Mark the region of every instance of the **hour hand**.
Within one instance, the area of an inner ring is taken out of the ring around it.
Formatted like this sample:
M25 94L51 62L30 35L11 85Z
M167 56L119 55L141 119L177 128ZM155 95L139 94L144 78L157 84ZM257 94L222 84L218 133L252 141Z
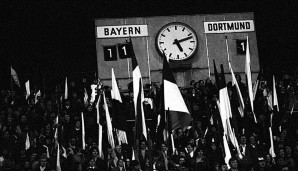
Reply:
M182 53L183 51L183 49L180 44L178 40L176 38L173 43L174 44L176 44L178 48Z

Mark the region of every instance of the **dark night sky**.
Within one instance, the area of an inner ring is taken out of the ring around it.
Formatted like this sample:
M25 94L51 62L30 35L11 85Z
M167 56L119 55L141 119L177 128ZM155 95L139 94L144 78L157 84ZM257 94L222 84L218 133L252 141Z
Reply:
M1 70L1 84L9 82L9 66L12 65L16 70L21 80L26 81L26 79L36 79L38 74L43 74L54 73L49 77L64 77L79 72L89 72L94 73L96 68L95 31L94 18L107 18L170 15L207 14L217 13L240 12L255 12L255 21L257 36L260 61L262 67L268 70L270 69L275 72L283 70L291 71L295 69L297 65L298 58L296 50L298 46L296 35L297 25L297 17L295 13L298 9L294 0L287 0L277 3L267 0L200 0L186 0L174 1L166 0L160 1L139 0L121 1L117 0L79 1L46 0L35 2L30 2L6 1L4 0L0 2L0 33L1 45L0 50L1 62L0 66Z

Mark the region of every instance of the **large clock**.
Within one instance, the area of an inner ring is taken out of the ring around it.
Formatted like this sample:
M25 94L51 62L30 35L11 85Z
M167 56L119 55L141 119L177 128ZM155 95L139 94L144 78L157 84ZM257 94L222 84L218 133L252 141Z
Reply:
M156 37L156 44L157 48L160 53L165 53L166 56L171 60L176 61L180 61L188 59L194 55L197 49L198 44L198 40L195 32L191 27L186 24L178 22L172 22L162 27L158 33Z

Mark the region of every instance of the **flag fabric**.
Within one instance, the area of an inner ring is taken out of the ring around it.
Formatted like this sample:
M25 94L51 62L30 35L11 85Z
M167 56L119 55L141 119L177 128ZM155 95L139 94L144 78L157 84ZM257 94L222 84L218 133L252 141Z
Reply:
M61 171L60 158L60 148L59 143L57 149L57 154L56 167L56 171Z
M256 124L257 122L256 117L254 112L253 99L252 81L251 75L251 71L250 54L249 46L248 35L247 37L246 54L245 70L247 82L248 89L248 93L251 107L251 111L252 111L254 118Z
M228 144L227 140L226 135L223 135L223 139L224 153L224 160L228 167L229 170L230 168L229 161L231 158L232 157L231 154Z
M272 131L271 127L269 127L270 141L270 146L271 144L269 151L269 153L273 159L274 158L276 157L274 150L274 146L273 141Z
M86 88L84 88L84 103L85 107L87 107L89 103L88 100L89 96L88 98L88 94Z
M30 147L30 140L28 132L26 136L25 146L25 150L28 150Z
M104 107L106 116L107 130L108 141L112 148L114 149L115 147L113 132L113 130L110 116L108 106L106 100L105 93L103 92Z
M16 85L17 84L19 88L20 86L20 84L17 73L16 72L12 67L11 65L11 75Z
M147 130L145 120L143 104L144 100L144 94L142 78L139 66L138 65L136 57L133 49L133 45L131 39L129 43L131 55L133 74L133 92L134 98L135 118L135 122L136 134L135 138L139 140L143 137L144 138L147 140Z
M276 84L274 74L273 76L273 107L276 106L276 109L279 113L279 107L277 93L276 88Z
M30 84L29 80L25 83L26 93L26 101L30 95Z
M169 113L171 122L167 123L171 126L172 130L177 130L175 129L179 128L185 129L189 125L192 120L192 118L184 100L179 89L177 85L174 77L169 64L164 54L163 69L163 81L164 101L164 110L169 110Z
M38 101L38 98L37 97L41 96L41 91L39 90L35 95L35 105Z
M230 62L229 61L229 66L232 78L232 85L235 86L238 97L239 105L238 109L241 116L242 117L244 117L244 110L245 106L241 92L237 81L234 73Z
M236 136L235 135L233 128L232 128L230 120L232 120L233 119L230 101L224 75L223 65L221 63L221 77L219 85L220 85L219 94L219 109L220 115L222 122L224 133L227 137L223 137L226 138L230 139L229 140L237 150L239 156L242 158Z
M65 88L64 95L64 99L68 99L68 87L67 78L66 76L65 83Z
M99 157L102 158L103 158L103 154L102 143L102 125L98 123L98 143Z
M84 115L82 111L81 113L81 117L82 131L82 147L84 151L86 146L85 141L85 130Z
M112 115L114 128L116 129L116 132L119 144L124 143L128 143L127 139L126 130L127 126L125 113L123 113L124 109L122 102L122 100L119 89L117 83L113 68L112 69L112 84L111 95L113 108L112 109Z

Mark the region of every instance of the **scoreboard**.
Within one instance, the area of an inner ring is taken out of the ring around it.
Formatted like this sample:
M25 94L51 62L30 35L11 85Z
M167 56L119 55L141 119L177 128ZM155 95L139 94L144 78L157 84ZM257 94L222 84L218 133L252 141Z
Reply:
M116 76L122 89L127 89L127 84L132 81L132 69L129 49L127 44L130 36L134 48L134 52L140 68L144 84L153 82L162 83L162 69L163 61L161 51L165 52L166 56L170 58L170 64L179 87L188 87L191 80L204 80L209 77L214 81L214 77L213 58L217 66L218 72L220 64L223 64L227 81L231 80L229 69L228 61L230 61L234 72L241 75L244 81L246 50L247 41L249 44L252 76L252 80L255 80L259 71L259 61L257 45L256 31L254 21L254 15L251 11L247 13L204 14L193 15L165 16L126 18L113 18L95 19L96 44L97 58L98 76L105 85L111 85L111 68L113 68Z

